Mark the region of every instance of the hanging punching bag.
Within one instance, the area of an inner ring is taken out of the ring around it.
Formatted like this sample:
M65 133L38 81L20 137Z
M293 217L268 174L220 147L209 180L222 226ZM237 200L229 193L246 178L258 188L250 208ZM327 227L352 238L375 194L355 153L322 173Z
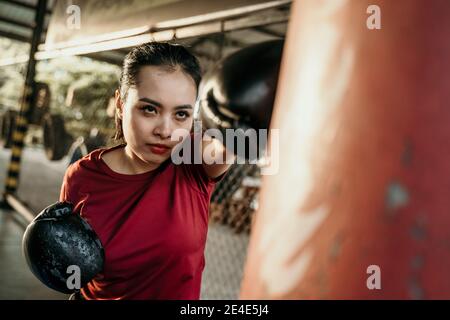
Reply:
M263 178L260 205L253 228L241 291L242 299L450 299L450 77L450 1L446 0L346 0L330 1L302 0L293 3L271 128L279 130L279 172Z

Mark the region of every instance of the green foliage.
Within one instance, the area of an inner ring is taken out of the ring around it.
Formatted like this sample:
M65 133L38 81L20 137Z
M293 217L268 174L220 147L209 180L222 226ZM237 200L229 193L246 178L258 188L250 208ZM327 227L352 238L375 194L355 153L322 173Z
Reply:
M64 109L66 107L65 103L68 91L71 88L76 90L75 94L76 104L71 107L89 108L99 103L99 100L105 100L104 94L107 94L117 87L120 73L120 68L105 63L94 61L88 58L72 56L38 62L36 80L49 83L51 91L56 97L52 101L55 105L51 106L57 109L60 108Z
M22 63L3 67L0 67L0 105L1 109L12 108L19 110L18 105L22 95L23 89L26 64ZM29 48L29 44L23 43L0 37L0 59L22 56L28 52Z
M51 96L50 109L52 113L62 114L66 120L66 127L75 136L88 133L92 127L111 129L114 121L106 116L106 108L108 100L118 85L121 70L118 66L96 61L86 57L70 56L48 60L38 61L36 67L36 81L46 83L50 86ZM23 91L25 63L8 66L0 68L0 104L5 108L19 109L19 102ZM0 59L24 55L28 54L29 45L0 37ZM68 92L70 97L73 93L73 99L68 99Z

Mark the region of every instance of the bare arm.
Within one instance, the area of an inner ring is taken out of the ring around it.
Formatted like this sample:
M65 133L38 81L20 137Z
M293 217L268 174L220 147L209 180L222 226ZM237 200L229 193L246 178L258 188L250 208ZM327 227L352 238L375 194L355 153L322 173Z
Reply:
M220 141L211 137L206 134L205 133L202 140L203 162L202 160L203 167L208 176L213 179L218 177L224 173L230 168L233 163L235 159L235 155L227 150Z

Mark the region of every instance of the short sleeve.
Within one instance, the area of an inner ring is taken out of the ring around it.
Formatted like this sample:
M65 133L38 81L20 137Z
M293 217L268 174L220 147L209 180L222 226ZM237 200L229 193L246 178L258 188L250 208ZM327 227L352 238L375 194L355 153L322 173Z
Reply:
M212 191L216 183L220 181L227 172L215 178L210 178L207 174L202 164L200 163L196 163L194 155L195 152L192 153L191 163L183 163L180 165L183 169L183 171L189 182L193 187L193 188L202 193L209 195ZM185 140L186 145L187 144L191 143L191 150L195 150L194 143L194 133L191 133L190 140Z
M207 174L202 164L182 164L181 166L190 184L199 192L207 194L211 193L216 183L220 181L226 173L226 172L218 177L214 178L210 178Z

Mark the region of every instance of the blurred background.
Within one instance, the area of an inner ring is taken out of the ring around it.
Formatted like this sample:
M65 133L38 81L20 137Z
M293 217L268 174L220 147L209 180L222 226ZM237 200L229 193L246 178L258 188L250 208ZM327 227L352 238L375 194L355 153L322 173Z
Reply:
M110 1L0 0L0 183L4 204L0 212L0 299L67 299L67 296L46 288L29 271L21 251L21 240L25 227L32 217L58 199L63 176L68 165L94 149L113 144L111 137L114 131L114 108L111 98L118 84L122 59L132 47L153 39L163 41L174 40L187 46L199 59L204 73L225 56L249 45L267 40L284 38L290 13L291 1L235 0L206 0ZM260 176L257 165L232 166L228 175L217 187L212 197L210 226L207 243L206 262L201 295L201 299L235 299L238 295L249 237L251 220L258 203ZM14 141L18 139L15 129L28 87L28 123L23 139L20 166L12 175L11 164Z

